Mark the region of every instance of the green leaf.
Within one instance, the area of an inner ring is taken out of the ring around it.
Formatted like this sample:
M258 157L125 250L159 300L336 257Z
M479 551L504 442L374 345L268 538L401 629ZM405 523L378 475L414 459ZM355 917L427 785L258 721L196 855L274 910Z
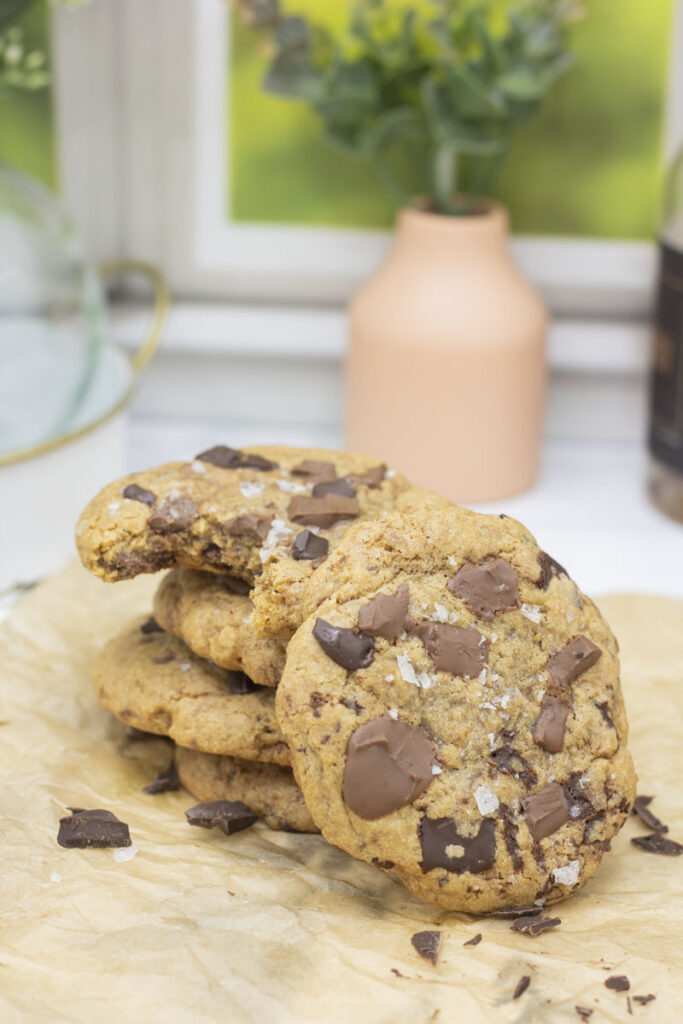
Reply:
M273 94L297 99L306 100L313 103L318 100L320 93L320 74L312 64L307 53L296 53L286 54L276 57L266 74L263 81L263 86L266 91Z
M499 76L496 83L498 89L512 100L522 102L531 102L539 100L545 91L545 83L543 77L531 68L517 67Z

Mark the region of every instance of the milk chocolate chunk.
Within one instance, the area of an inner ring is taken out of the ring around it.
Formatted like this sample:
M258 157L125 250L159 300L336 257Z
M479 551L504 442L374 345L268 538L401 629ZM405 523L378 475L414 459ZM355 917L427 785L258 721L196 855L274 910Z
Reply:
M149 527L155 532L161 534L170 534L183 531L189 528L198 515L198 505L190 496L182 495L177 497L164 499L159 507L148 520Z
M313 630L313 635L321 647L330 658L338 664L350 671L368 667L372 662L374 655L374 640L366 634L352 629L335 626L318 617Z
M316 534L308 530L304 530L297 534L292 546L292 557L296 560L313 560L326 557L329 549L329 543L327 539Z
M488 870L495 863L496 849L495 823L493 819L487 818L482 821L476 834L470 837L460 835L457 830L455 821L450 818L431 819L423 816L419 830L419 836L422 852L421 870L426 873L436 868L443 868L448 871L459 875L468 872L475 874Z
M461 599L472 613L483 620L492 620L496 615L520 607L519 590L517 573L509 563L501 558L489 558L477 564L465 563L448 581L447 588L452 594Z
M412 625L410 630L420 637L436 669L466 678L476 677L487 664L490 641L473 627L462 627L446 624L423 621Z
M550 835L568 821L569 817L568 806L563 788L557 783L553 782L531 796L522 801L525 819L534 840L538 841Z
M606 979L604 983L606 988L616 991L626 991L630 989L630 983L628 978L624 975L620 976L612 976Z
M638 816L645 826L652 831L664 833L668 832L668 827L650 810L648 805L652 802L653 797L644 795L640 795L635 798L631 813Z
M532 917L521 917L516 919L511 926L511 930L521 933L536 937L544 931L561 925L561 918L556 918L544 917L540 915Z
M312 481L314 480L321 482L334 480L337 476L335 464L327 461L309 459L305 459L291 469L292 475L297 475L305 477Z
M288 505L288 515L291 520L306 525L313 525L322 528L329 528L339 521L357 517L361 511L358 501L355 497L347 497L340 495L328 494L320 498L296 495Z
M347 477L343 477L334 480L316 483L312 490L312 496L316 498L323 497L328 494L334 494L346 497L354 498L356 493L354 488Z
M67 848L118 848L131 846L131 842L128 825L121 821L111 812L100 809L89 810L77 808L70 808L71 816L60 818L57 840L60 846Z
M422 728L384 716L359 725L349 737L343 780L343 799L348 808L364 820L376 820L412 802L425 791L434 778L432 771L435 751L431 741Z
M361 474L349 475L348 479L355 485L364 485L372 489L378 488L383 481L386 475L387 469L384 464L380 464L370 468Z
M536 585L543 590L547 590L552 579L560 575L569 575L562 565L545 552L541 551L539 555L538 560L540 569L540 573Z
M189 824L208 829L219 827L227 836L251 826L257 821L257 815L244 803L240 801L217 800L198 804L186 810L185 815Z
M565 689L582 674L597 663L603 651L590 640L583 636L578 636L547 661L544 667L549 674L552 684L559 689Z
M265 541L269 532L273 517L271 516L259 516L251 514L241 514L225 523L225 527L228 533L234 536L244 536L255 540L260 543Z
M150 616L140 627L140 632L144 634L162 633L163 631L153 616Z
M414 933L411 938L411 942L417 953L423 958L436 965L439 953L441 941L441 931L429 930Z
M251 587L249 583L239 578L229 574L216 574L213 578L222 585L230 592L234 594L244 596L250 593Z
M174 761L172 760L165 770L156 774L152 782L143 787L143 791L149 794L154 795L169 791L175 791L180 789L180 781Z
M196 460L206 462L221 468L231 469L248 468L264 471L277 469L278 465L274 462L256 454L246 453L228 446L218 445L197 455Z
M528 988L530 984L531 980L530 976L525 976L520 977L515 988L512 998L516 1000L521 997Z
M631 838L631 843L637 846L647 852L668 856L680 856L683 852L683 845L673 840L667 838L658 831L650 835L635 837Z
M550 753L559 753L563 748L566 720L570 711L567 705L553 696L546 695L543 700L540 712L533 729L533 741Z
M378 636L391 640L395 640L405 631L409 605L409 588L407 584L402 584L394 595L378 594L367 604L360 609L359 616L359 628L373 636Z
M156 500L156 495L152 492L135 484L130 484L123 490L123 497L127 499L138 501L151 506L155 504Z

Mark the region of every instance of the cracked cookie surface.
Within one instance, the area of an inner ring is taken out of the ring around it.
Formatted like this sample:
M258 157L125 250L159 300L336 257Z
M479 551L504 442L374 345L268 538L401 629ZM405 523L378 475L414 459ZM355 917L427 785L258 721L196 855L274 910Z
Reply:
M635 791L635 774L626 744L627 722L621 693L617 643L597 609L554 560L542 552L526 528L510 518L474 513L423 495L400 511L353 528L322 567L308 596L314 609L289 644L286 668L275 698L278 717L291 750L294 770L312 816L328 840L358 858L395 872L405 885L424 900L449 909L478 912L562 899L581 886L595 871L609 843L628 815Z
M222 668L245 672L256 685L273 687L277 685L284 667L286 643L278 639L258 636L253 619L254 605L242 589L244 581L218 574L177 568L169 572L160 583L154 598L154 615L162 628L180 638L198 656L209 659Z
M289 764L289 752L275 717L273 689L257 687L241 673L226 671L196 656L179 639L161 630L153 619L138 618L102 648L94 661L91 677L100 703L128 725L147 732L169 736L179 745L207 753L237 756L245 759L284 765Z
M110 582L175 566L234 575L253 587L254 621L261 635L289 638L302 620L302 602L307 581L354 521L392 509L398 496L409 487L405 478L368 457L356 454L279 446L260 446L238 450L220 445L201 453L192 462L176 462L127 476L105 487L85 508L76 530L78 552L87 570Z
M198 801L207 802L219 800L242 801L269 827L274 830L313 833L318 831L307 809L301 792L290 769L272 764L265 764L227 756L212 755L180 747L176 747L175 760L180 782Z

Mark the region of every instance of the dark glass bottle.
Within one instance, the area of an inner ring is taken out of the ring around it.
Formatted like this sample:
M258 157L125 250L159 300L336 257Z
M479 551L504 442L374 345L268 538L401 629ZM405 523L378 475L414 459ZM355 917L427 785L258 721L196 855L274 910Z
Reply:
M650 384L649 449L650 453L649 490L653 501L664 513L683 523L683 147L675 159L666 185L660 248L659 274L655 313L655 327Z

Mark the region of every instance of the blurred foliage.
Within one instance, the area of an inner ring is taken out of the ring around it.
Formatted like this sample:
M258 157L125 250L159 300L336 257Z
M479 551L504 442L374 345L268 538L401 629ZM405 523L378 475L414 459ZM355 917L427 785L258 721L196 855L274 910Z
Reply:
M390 194L402 202L417 194L428 198L430 207L444 213L467 213L473 208L472 197L488 194L499 171L512 127L530 117L539 107L552 83L569 68L568 29L583 13L573 0L357 0L339 33L313 18L283 12L276 0L241 0L239 7L248 24L270 39L269 66L263 83L267 92L307 102L321 120L325 139L340 151L374 162Z

